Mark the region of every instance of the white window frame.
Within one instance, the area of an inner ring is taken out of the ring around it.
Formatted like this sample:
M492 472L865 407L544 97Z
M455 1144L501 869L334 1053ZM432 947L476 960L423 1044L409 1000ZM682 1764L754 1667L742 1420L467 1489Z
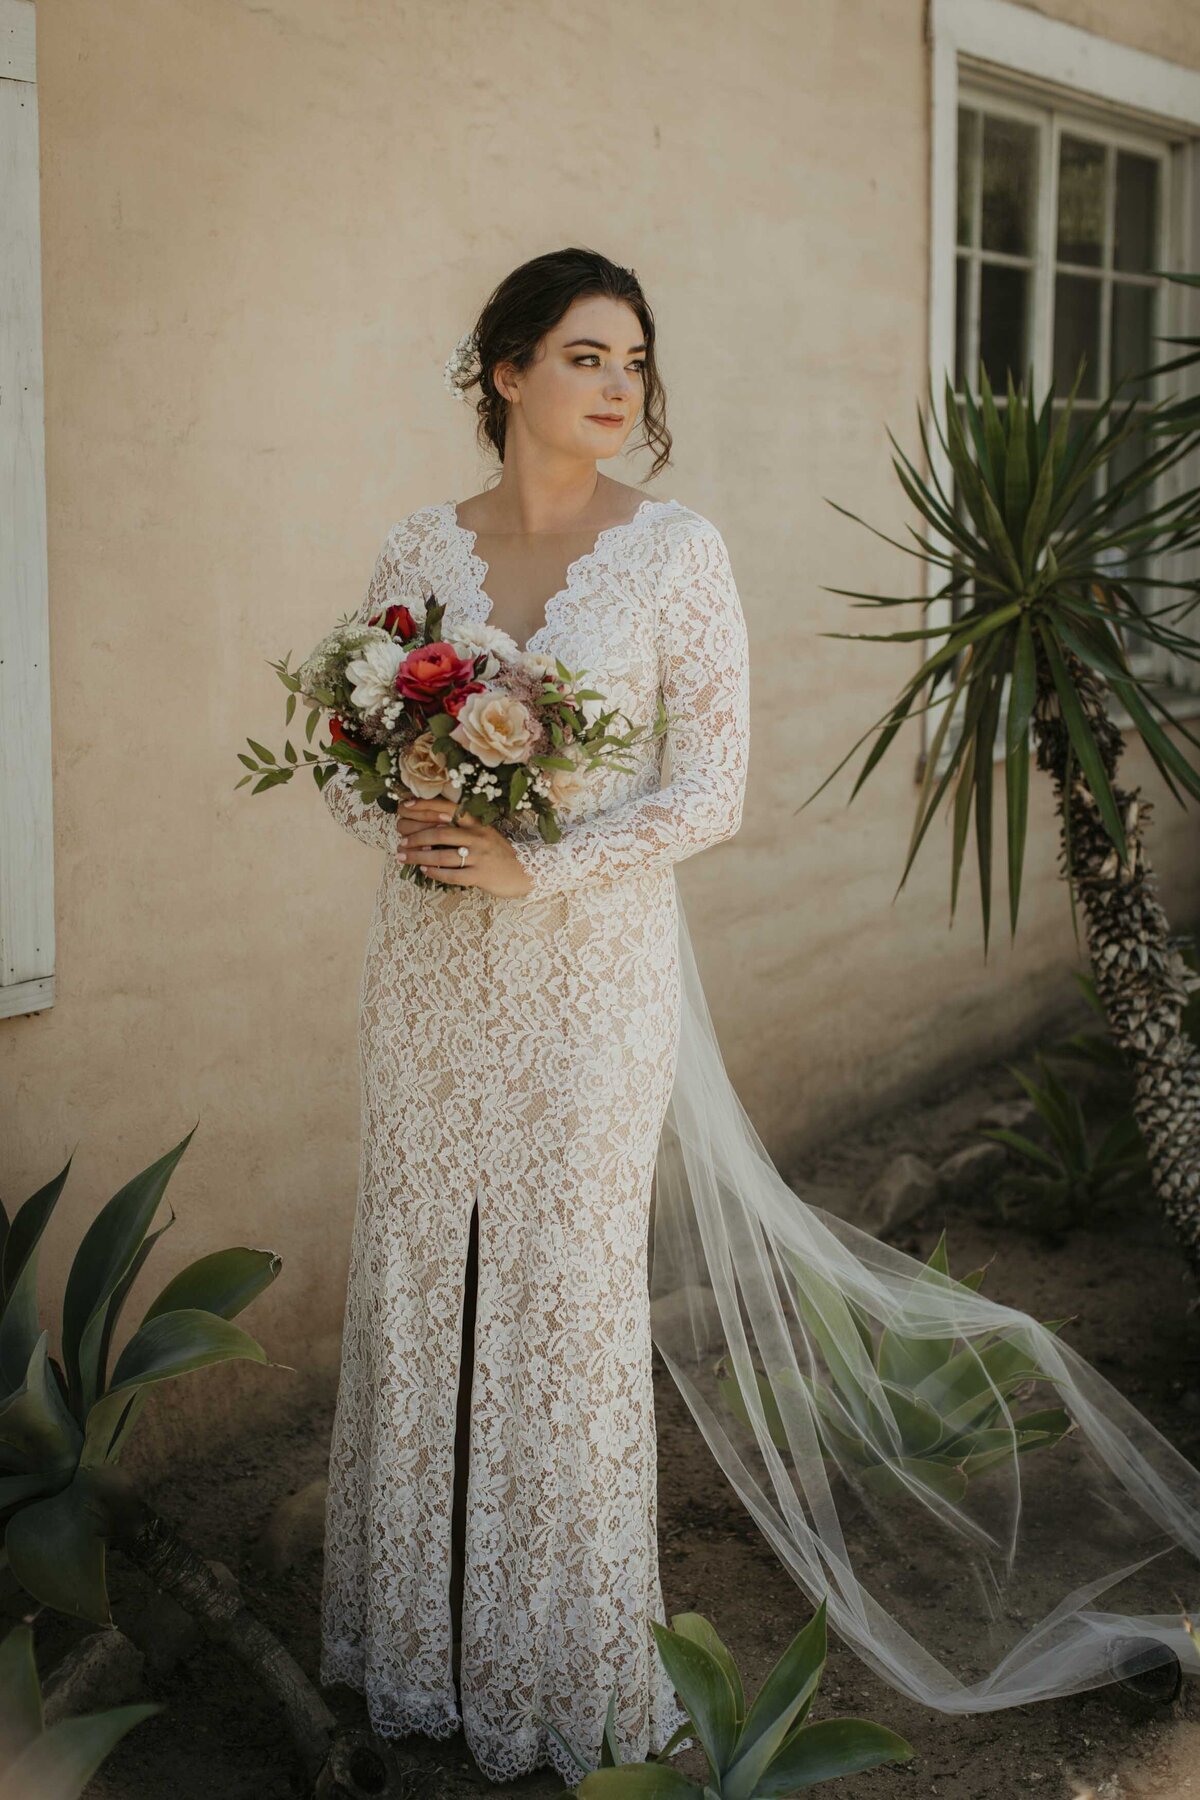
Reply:
M0 453L3 523L0 533L0 1017L29 1014L51 1006L54 999L53 843L40 234L40 203L34 0L0 0L0 263L3 296L0 311Z
M1165 200L1169 254L1158 266L1193 269L1200 235L1200 72L1065 24L1010 0L930 0L926 35L931 47L930 241L928 351L935 396L940 410L943 376L953 368L957 245L957 132L959 103L999 105L1019 116L1022 99L1058 107L1070 114L1069 130L1086 136L1089 116L1107 138L1118 137L1138 148L1139 136L1161 156L1166 133ZM1198 291L1167 283L1159 331L1166 336L1200 332ZM926 624L942 625L950 622L951 602L933 598L942 571L925 567ZM1200 716L1200 692L1171 689L1163 695L1178 717ZM922 714L921 771L941 714L941 707ZM937 473L948 492L952 474L935 433L930 438ZM1039 200L1042 209L1053 201L1056 170L1043 164ZM1048 368L1049 345L1037 339L1031 349L1035 368ZM1057 127L1043 136L1043 156L1050 161L1059 137ZM939 762L942 767L954 748L948 731ZM1132 726L1122 709L1110 701L1117 724ZM1053 266L1039 266L1037 281L1053 281ZM1155 344L1153 360L1167 360L1170 346ZM1039 303L1034 316L1045 325L1051 309ZM1004 757L1003 733L998 731L994 755Z

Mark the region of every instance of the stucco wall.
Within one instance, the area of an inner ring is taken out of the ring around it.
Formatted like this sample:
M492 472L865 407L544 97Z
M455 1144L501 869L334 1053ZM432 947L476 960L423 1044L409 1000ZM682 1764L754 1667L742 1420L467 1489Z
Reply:
M519 260L563 243L586 243L638 268L657 314L676 464L653 487L711 516L727 538L749 621L753 660L753 766L740 837L681 868L681 885L729 1068L760 1131L783 1162L810 1136L1010 1043L1073 994L1074 948L1046 792L1035 787L1023 919L1014 949L1001 919L984 966L971 862L952 933L944 833L935 828L894 905L914 804L915 734L846 811L849 770L802 814L794 810L882 710L914 664L908 652L820 637L865 623L823 585L892 591L913 569L826 504L832 498L893 531L905 517L883 427L913 447L926 358L928 75L919 0L748 0L736 18L714 0L617 1L598 11L547 0L243 4L230 0L67 0L38 8L56 862L57 1003L46 1013L0 1022L0 1055L10 1120L0 1164L9 1211L75 1152L74 1171L44 1246L43 1303L55 1315L70 1253L101 1200L200 1122L168 1193L178 1217L134 1289L128 1321L185 1260L230 1241L273 1246L284 1274L244 1320L295 1373L230 1367L176 1386L145 1418L149 1441L199 1421L215 1435L231 1423L233 1396L256 1408L294 1404L335 1371L357 1160L356 1000L378 859L335 827L312 788L233 793L244 735L279 742L283 695L267 661L308 648L330 620L358 601L389 524L418 505L474 491L489 471L441 380L441 362L493 283ZM1200 67L1193 0L1113 3L1048 8L1063 18ZM1151 847L1171 913L1194 915L1200 874L1195 817L1160 803ZM1135 750L1128 772L1159 798L1154 768ZM647 457L609 471L638 481Z

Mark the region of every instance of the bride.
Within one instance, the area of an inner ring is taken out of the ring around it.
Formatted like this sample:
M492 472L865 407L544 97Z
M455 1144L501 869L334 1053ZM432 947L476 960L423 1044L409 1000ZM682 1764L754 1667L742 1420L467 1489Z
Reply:
M460 1727L483 1775L501 1782L548 1763L578 1779L546 1721L596 1764L610 1693L622 1758L643 1759L684 1721L649 1626L666 1620L657 1562L652 1341L662 1354L721 1466L812 1604L827 1597L829 1624L893 1685L942 1710L979 1711L1088 1687L1194 1650L1170 1600L1200 1600L1200 1475L1050 1327L804 1203L775 1170L726 1077L687 933L673 865L737 833L749 761L749 679L746 623L721 531L686 503L647 497L599 472L640 423L656 477L671 453L652 313L635 272L577 247L527 261L501 281L447 363L447 385L469 402L501 469L495 486L417 508L388 531L358 618L443 604L442 633L462 654L519 657L535 680L559 660L640 725L664 703L671 728L582 780L556 771L561 840L544 842L526 813L499 829L453 812L454 788L430 767L394 814L361 802L343 770L322 789L339 824L384 855L360 990L361 1156L327 1497L320 1679L359 1688L377 1734L446 1736ZM1066 1476L1077 1526L1067 1567L1047 1567L1037 1514ZM918 1579L886 1606L870 1591L872 1547L901 1532ZM957 1672L940 1659L966 1617L975 1627L979 1669ZM1123 1610L1097 1611L1088 1603L1119 1588ZM738 880L737 848L722 853L727 880Z

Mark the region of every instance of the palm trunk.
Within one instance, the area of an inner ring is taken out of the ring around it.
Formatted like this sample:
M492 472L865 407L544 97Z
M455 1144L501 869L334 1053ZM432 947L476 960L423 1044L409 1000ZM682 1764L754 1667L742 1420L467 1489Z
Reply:
M1200 1054L1182 1028L1182 1015L1190 996L1190 971L1171 941L1168 922L1156 896L1157 883L1145 853L1143 835L1153 808L1139 793L1119 787L1114 776L1125 745L1120 730L1108 716L1100 684L1090 668L1064 647L1063 652L1110 782L1126 834L1129 862L1124 870L1076 757L1070 757L1070 787L1066 792L1069 739L1050 674L1039 649L1038 696L1032 719L1037 766L1053 778L1061 825L1062 873L1067 874L1067 827L1070 835L1070 861L1084 914L1093 979L1115 1041L1129 1063L1134 1087L1133 1111L1145 1145L1156 1195L1200 1286Z

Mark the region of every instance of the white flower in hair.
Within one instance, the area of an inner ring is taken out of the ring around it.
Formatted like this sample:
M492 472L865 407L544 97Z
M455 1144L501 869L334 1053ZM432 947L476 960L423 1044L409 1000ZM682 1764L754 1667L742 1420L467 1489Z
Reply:
M444 365L444 382L449 392L462 401L469 399L464 389L478 371L478 347L473 329L461 337Z

